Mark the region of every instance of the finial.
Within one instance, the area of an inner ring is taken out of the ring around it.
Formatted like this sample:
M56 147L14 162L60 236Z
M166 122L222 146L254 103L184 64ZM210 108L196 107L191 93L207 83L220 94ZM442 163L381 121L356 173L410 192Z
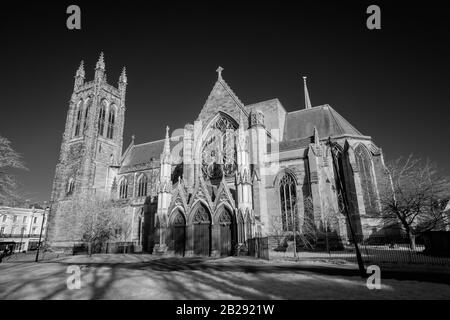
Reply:
M83 77L83 79L85 75L84 66L84 62L85 61L81 60L80 65L76 73L77 78L78 77Z
M222 78L222 72L224 69L220 66L219 66L216 71L218 74L218 79L221 80Z
M120 83L124 83L126 84L127 82L126 67L123 67L120 78L119 77L119 81Z
M133 145L135 140L135 136L133 133L131 137L132 139L132 140Z
M96 65L96 69L105 69L104 55L103 52L101 52L97 63Z
M169 130L170 130L169 126L166 126L166 139L169 139Z
M306 76L303 76L304 86L305 103L305 109L311 109L312 107L308 91L306 82L307 78Z

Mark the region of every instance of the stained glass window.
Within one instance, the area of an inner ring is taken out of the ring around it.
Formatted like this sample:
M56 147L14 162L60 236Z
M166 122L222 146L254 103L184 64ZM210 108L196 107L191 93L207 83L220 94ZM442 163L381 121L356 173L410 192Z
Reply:
M286 173L280 180L280 197L282 221L282 225L283 231L293 231L293 222L295 218L295 230L298 230L298 220L296 206L296 187L294 179L291 175Z

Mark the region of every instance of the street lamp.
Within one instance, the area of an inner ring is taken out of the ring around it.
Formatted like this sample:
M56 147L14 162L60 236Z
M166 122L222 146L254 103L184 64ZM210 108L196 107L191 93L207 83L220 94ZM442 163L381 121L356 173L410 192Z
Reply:
M41 244L42 232L43 232L45 217L46 210L48 209L47 205L47 201L44 201L44 210L42 218L42 222L41 226L39 239L37 249L35 260L35 262L38 262L39 252Z

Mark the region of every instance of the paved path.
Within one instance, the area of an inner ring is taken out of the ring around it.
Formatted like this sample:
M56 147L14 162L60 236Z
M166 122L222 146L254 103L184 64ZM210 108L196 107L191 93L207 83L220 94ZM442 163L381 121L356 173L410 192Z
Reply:
M222 259L209 260L200 258L181 258L157 257L150 255L117 255L70 256L37 263L17 260L0 264L0 299L450 299L450 285L441 282L447 282L447 276L429 277L425 274L415 279L415 275L382 270L381 290L369 290L353 265L334 265L318 262L274 262L230 257ZM68 290L66 282L68 277L67 268L72 265L79 266L81 270L81 290Z

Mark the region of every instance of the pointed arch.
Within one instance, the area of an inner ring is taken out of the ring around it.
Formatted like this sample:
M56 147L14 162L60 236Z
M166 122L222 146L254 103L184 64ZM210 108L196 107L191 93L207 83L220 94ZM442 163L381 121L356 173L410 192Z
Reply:
M128 198L128 180L124 177L122 177L119 182L119 199L124 199Z
M147 196L148 186L148 178L146 174L142 172L137 181L138 181L138 190L137 195L138 197L142 197Z
M202 175L206 178L217 180L224 176L230 176L234 174L237 166L236 131L239 126L235 119L229 115L223 112L218 112L203 128L202 134L195 147L195 155L201 165Z
M109 109L108 121L107 130L107 138L109 139L113 139L114 135L114 130L116 115L116 108L115 104L111 104L110 108Z
M108 102L106 99L102 99L100 103L100 107L98 121L98 133L101 137L102 136L104 135L105 123L106 115L108 106Z
M89 97L88 98L84 104L84 110L83 127L83 132L86 130L88 122L89 112L91 108L92 104L92 99L93 98Z
M77 104L75 111L75 121L74 132L73 137L78 137L80 134L82 117L83 107L83 101L84 100L80 99Z
M75 186L75 182L74 178L70 178L68 181L67 186L66 195L72 195L74 191Z
M378 212L376 187L375 177L374 177L372 157L369 151L366 146L360 143L354 148L355 159L360 176L361 186L363 193L364 206L366 213L374 213Z
M294 173L290 170L286 168L280 172L277 176L275 180L275 186L278 191L278 196L280 200L281 226L283 231L291 231L298 230L298 210L297 205L297 180Z

